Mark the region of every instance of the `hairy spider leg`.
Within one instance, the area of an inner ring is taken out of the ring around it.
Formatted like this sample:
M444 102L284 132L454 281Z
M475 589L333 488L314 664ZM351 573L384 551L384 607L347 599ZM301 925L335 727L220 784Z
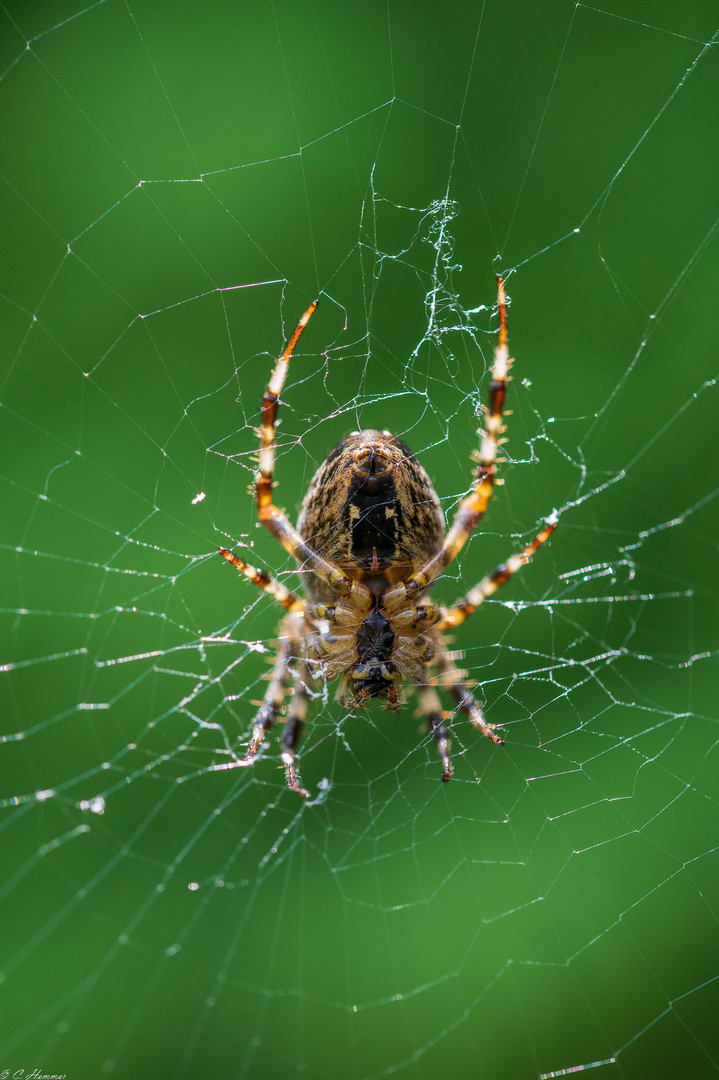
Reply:
M254 567L240 559L226 549L220 547L219 554L234 566L246 577L256 585L264 590L290 612L304 613L304 604L301 598L289 590L282 584L265 572Z
M528 562L537 549L547 541L557 527L558 521L556 515L552 515L545 523L545 527L531 543L527 545L519 552L511 556L507 562L499 565L492 573L486 576L462 598L448 609L440 609L440 619L435 625L436 630L443 631L457 627L474 613L482 604L489 597L512 578L516 572Z
M456 700L460 709L469 719L474 726L497 745L504 745L503 739L495 733L494 726L487 722L482 709L465 683L463 675L447 655L445 649L440 648L435 651L434 664L442 677L442 682Z
M426 563L389 591L385 597L385 604L391 607L396 600L413 597L431 584L457 555L486 511L495 484L497 449L501 442L500 437L504 429L502 423L509 371L512 361L508 354L506 300L503 277L498 276L499 333L494 352L492 376L489 393L489 404L485 408L485 425L477 457L478 464L471 493L460 504L440 549Z
M301 335L319 302L313 301L303 315L289 340L274 369L262 402L260 436L259 466L255 480L255 495L260 521L282 545L286 551L301 564L303 570L316 573L340 595L356 597L359 603L369 608L372 602L372 595L369 589L352 579L334 563L324 558L305 542L283 512L272 503L272 491L274 484L274 443L279 397L287 375L291 358Z
M307 715L309 692L309 687L313 683L306 661L302 667L299 679L289 703L287 720L282 740L282 752L281 757L285 771L287 786L302 797L309 798L309 792L301 785L296 766L295 750Z
M449 732L445 725L440 700L434 688L427 683L416 687L420 711L428 723L440 757L443 765L442 781L449 781L452 777L453 769L449 752L451 741Z
M297 613L291 613L281 622L278 655L271 672L269 685L253 721L252 735L244 757L210 766L208 771L222 771L251 766L257 758L266 735L270 731L281 712L291 681L291 662L300 654L303 630L302 617Z

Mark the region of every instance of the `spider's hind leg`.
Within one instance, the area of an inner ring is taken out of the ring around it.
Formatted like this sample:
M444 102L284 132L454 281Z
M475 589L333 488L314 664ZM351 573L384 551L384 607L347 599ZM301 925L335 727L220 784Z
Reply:
M325 558L308 543L291 523L284 512L273 504L276 426L280 397L294 350L317 305L315 300L304 313L273 370L270 380L262 400L260 434L259 466L255 476L255 495L259 520L301 566L304 572L313 572L339 596L351 596L369 610L373 596L368 588L352 578L335 563ZM242 566L235 562L239 569L263 588L267 588L280 602L284 603L274 591L256 577L252 578Z
M485 513L494 488L497 465L497 452L502 441L504 408L510 369L513 362L509 355L507 341L507 306L503 278L498 276L498 299L499 327L497 343L495 347L488 403L484 411L484 429L481 433L480 448L475 456L477 463L471 492L459 503L450 527L439 549L425 562L404 579L387 592L386 601L391 604L414 598L429 587L456 557Z

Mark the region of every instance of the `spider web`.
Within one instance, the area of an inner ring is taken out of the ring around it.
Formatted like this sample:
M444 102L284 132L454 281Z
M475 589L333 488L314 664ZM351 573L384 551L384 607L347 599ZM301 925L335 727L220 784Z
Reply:
M53 1L3 5L3 196L2 557L2 1027L0 1075L316 1077L551 1077L596 1068L598 1077L714 1077L719 1071L717 1036L717 367L716 30L709 5L630 2L602 8L566 2L430 5L212 4ZM222 543L297 589L293 563L259 526L250 496L260 401L274 358L310 299L322 296L282 392L275 499L294 514L316 466L348 429L387 426L421 455L449 518L469 484L496 329L494 273L508 274L511 353L515 356L502 481L481 528L439 582L435 596L450 603L529 539L555 507L560 529L523 572L456 633L453 644L507 745L494 748L459 715L451 715L455 780L443 786L437 752L413 709L344 715L329 691L314 698L299 761L310 802L286 791L275 736L253 770L210 771L244 744L274 648L278 609L216 557Z

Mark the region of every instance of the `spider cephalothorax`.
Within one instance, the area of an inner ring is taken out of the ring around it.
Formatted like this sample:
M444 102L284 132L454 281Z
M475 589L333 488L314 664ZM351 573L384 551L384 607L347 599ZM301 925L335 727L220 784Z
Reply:
M460 710L493 742L502 744L448 653L443 632L461 623L518 570L549 537L558 523L554 513L534 540L448 609L426 599L437 578L460 550L485 511L493 489L510 360L507 352L506 303L503 280L498 280L499 335L475 476L470 493L460 503L447 534L440 504L427 473L409 448L389 432L371 429L351 433L334 448L316 472L303 501L296 530L272 501L275 423L280 394L295 346L318 303L314 302L304 314L280 358L263 399L259 466L255 488L259 518L297 561L305 579L306 601L288 590L282 584L222 548L219 552L248 578L268 591L288 612L280 629L280 650L245 756L213 767L223 769L253 765L268 730L279 717L294 674L297 678L287 714L282 757L289 787L304 797L309 794L297 777L295 751L313 685L340 679L337 698L348 709L360 708L370 698L381 698L388 709L398 709L403 702L405 682L413 685L443 761L442 781L451 779L450 738L435 686L438 681L452 693Z

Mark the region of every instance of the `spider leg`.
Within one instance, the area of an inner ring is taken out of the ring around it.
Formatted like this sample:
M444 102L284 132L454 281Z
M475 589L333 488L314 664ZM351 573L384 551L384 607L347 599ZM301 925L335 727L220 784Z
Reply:
M435 625L436 630L443 631L457 627L474 613L481 604L499 588L510 580L519 569L527 563L538 548L548 540L558 523L556 515L552 515L545 523L545 527L534 540L519 552L511 556L509 560L496 568L491 574L486 576L462 598L451 607L445 610L440 610L440 619Z
M440 700L435 690L430 684L423 684L416 687L421 712L428 722L443 765L443 773L441 778L444 783L452 778L453 769L449 752L451 741L449 732L445 725Z
M506 301L503 277L498 276L499 333L494 357L488 404L485 408L485 425L477 458L478 463L471 492L459 505L450 528L439 550L423 565L387 593L385 599L390 605L396 596L412 598L434 581L457 555L486 511L495 483L497 451L503 429L502 423L509 371L512 361L508 355Z
M481 707L465 683L463 674L447 656L443 649L438 648L435 654L434 663L442 675L442 683L450 691L457 702L461 711L468 717L472 724L497 745L504 745L503 741L496 733L493 725L488 723Z
M270 682L254 720L251 739L244 757L210 766L209 771L223 771L241 767L248 767L253 765L259 754L263 741L280 714L291 680L290 663L298 654L302 631L302 625L294 614L285 618L281 624L278 655L271 673Z
M219 548L219 554L234 566L252 582L267 592L281 605L291 612L304 613L304 604L302 600L278 581L263 571L253 567L223 548Z
M282 758L288 787L302 797L309 798L309 792L301 785L296 766L295 750L299 740L307 712L309 695L308 688L312 681L308 667L305 662L288 708L288 715L282 741Z
M255 496L261 520L271 531L275 531L269 523L273 516L267 513L272 506L272 489L274 485L274 443L276 420L280 393L284 384L294 350L306 326L317 307L318 301L313 301L301 318L278 361L273 371L262 401L261 417L259 465L255 480Z
M279 397L287 375L291 358L301 335L319 302L313 301L301 318L278 361L272 373L270 381L263 397L261 414L259 465L255 479L255 496L260 521L282 545L287 552L299 562L304 570L315 573L326 582L341 596L353 595L368 611L372 601L372 595L369 589L352 579L334 563L324 558L310 547L288 520L284 512L277 508L272 501L272 491L274 483L275 436Z

